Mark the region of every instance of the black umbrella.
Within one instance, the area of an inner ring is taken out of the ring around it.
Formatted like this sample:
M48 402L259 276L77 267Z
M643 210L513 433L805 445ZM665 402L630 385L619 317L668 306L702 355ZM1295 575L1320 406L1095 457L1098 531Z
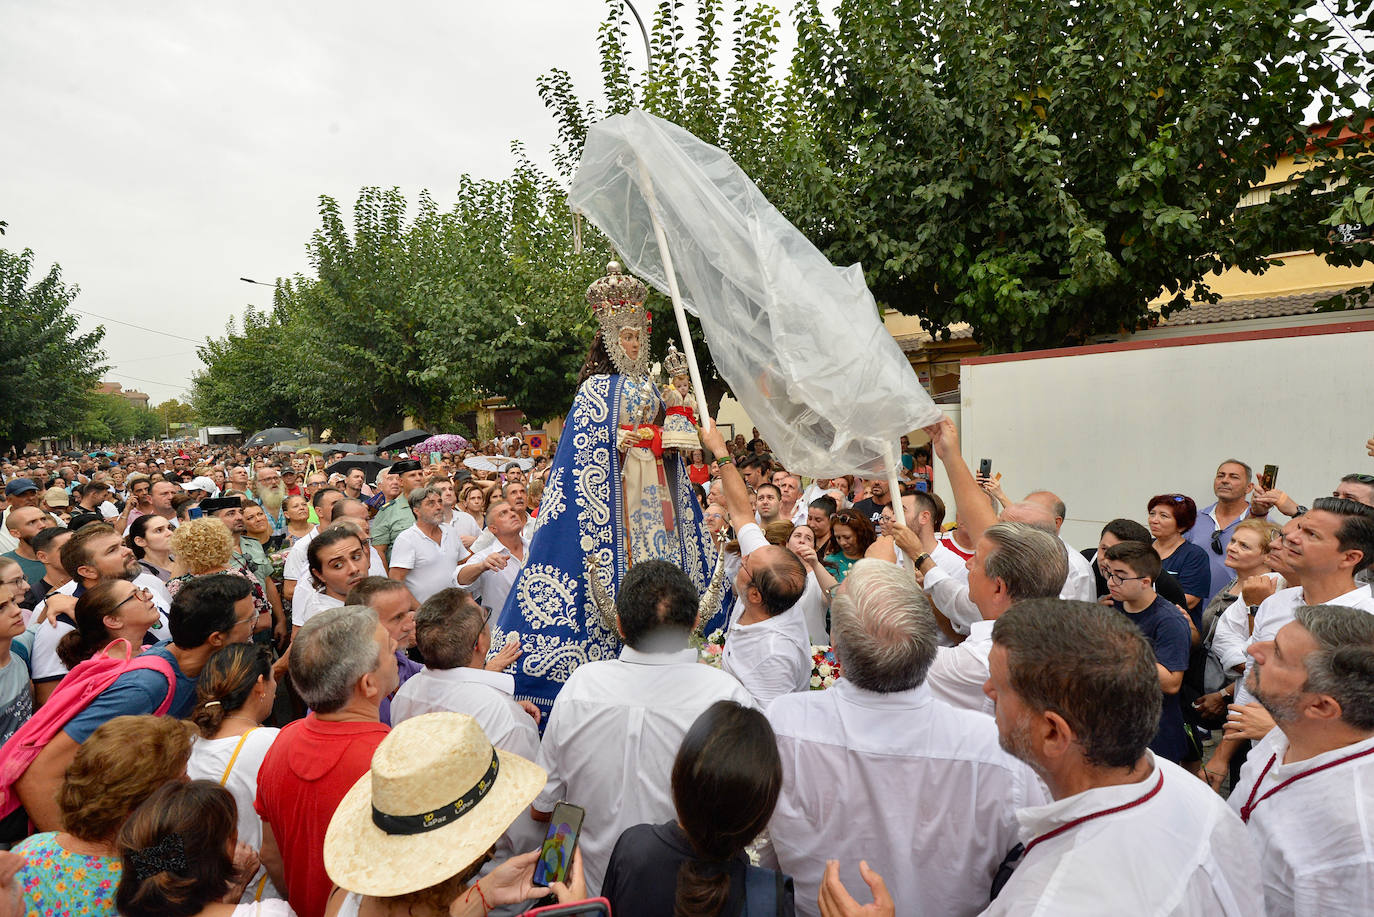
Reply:
M377 474L383 470L390 467L390 463L385 462L372 458L359 457L342 459L326 466L324 470L331 474L336 472L347 475L353 468L359 468L363 470L367 480L375 480Z
M399 432L391 435L380 441L377 447L377 451L399 450L422 441L430 437L430 433L422 429L413 429Z
M306 439L306 434L297 429L277 427L263 430L252 435L244 444L245 448L265 446L293 440Z
M349 454L356 453L362 453L371 454L375 452L375 447L361 445L350 443L336 443L334 444L320 444L319 447L323 456L327 457L332 454L337 453Z

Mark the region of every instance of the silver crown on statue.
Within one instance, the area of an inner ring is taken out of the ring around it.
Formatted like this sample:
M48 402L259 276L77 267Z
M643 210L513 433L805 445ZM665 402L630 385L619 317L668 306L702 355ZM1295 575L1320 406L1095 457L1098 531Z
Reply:
M689 371L687 357L682 352L678 351L674 344L670 343L666 354L662 362L664 370L670 380L681 375L687 375Z

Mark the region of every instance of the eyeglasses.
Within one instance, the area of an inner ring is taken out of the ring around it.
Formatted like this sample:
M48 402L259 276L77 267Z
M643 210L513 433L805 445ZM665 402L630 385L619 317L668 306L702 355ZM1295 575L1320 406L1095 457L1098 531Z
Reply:
M131 594L116 604L112 610L116 610L124 604L135 598L145 601L151 601L153 594L149 588L136 586Z
M27 584L26 577L21 573L16 577L5 580L0 580L0 586L4 586L12 588L16 588L21 584Z
M1215 554L1220 555L1223 553L1223 547L1221 543L1221 530L1217 529L1212 532L1210 545L1212 550Z
M1109 571L1105 573L1105 578L1109 583L1114 582L1119 584L1130 581L1147 579L1147 576L1139 576L1125 577L1113 572Z

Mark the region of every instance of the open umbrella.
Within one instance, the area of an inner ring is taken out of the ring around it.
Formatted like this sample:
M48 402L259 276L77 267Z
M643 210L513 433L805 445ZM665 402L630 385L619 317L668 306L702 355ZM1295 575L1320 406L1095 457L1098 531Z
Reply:
M307 435L298 429L277 427L263 430L252 435L244 444L244 448L251 448L272 445L284 442L303 441L308 441Z
M361 468L364 472L367 480L374 480L376 475L381 471L390 467L390 463L367 457L356 457L354 458L345 458L326 466L324 470L331 474L337 472L345 475L354 468Z
M340 453L345 455L357 453L374 454L376 450L375 447L362 445L351 443L336 443L332 444L318 444L321 450L321 454L327 457L332 454Z
M402 449L429 438L432 434L422 429L413 429L398 432L386 437L378 443L377 451L392 451Z
M452 453L458 452L469 447L469 442L462 436L455 434L435 434L415 445L411 451L422 454L431 452Z

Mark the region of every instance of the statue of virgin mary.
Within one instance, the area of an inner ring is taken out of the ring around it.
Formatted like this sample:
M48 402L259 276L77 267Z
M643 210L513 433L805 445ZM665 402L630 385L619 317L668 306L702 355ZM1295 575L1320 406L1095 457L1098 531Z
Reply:
M718 552L705 525L683 461L674 449L664 450L662 436L663 400L649 373L650 316L643 307L649 290L611 261L607 275L589 286L586 297L599 324L545 484L527 557L492 628L492 648L499 650L512 636L519 639L524 653L515 664L516 697L537 703L546 719L559 689L583 662L615 658L622 646L614 624L613 603L623 577L631 565L650 558L668 561L684 569L705 596L706 633L724 619L723 602L710 586Z

